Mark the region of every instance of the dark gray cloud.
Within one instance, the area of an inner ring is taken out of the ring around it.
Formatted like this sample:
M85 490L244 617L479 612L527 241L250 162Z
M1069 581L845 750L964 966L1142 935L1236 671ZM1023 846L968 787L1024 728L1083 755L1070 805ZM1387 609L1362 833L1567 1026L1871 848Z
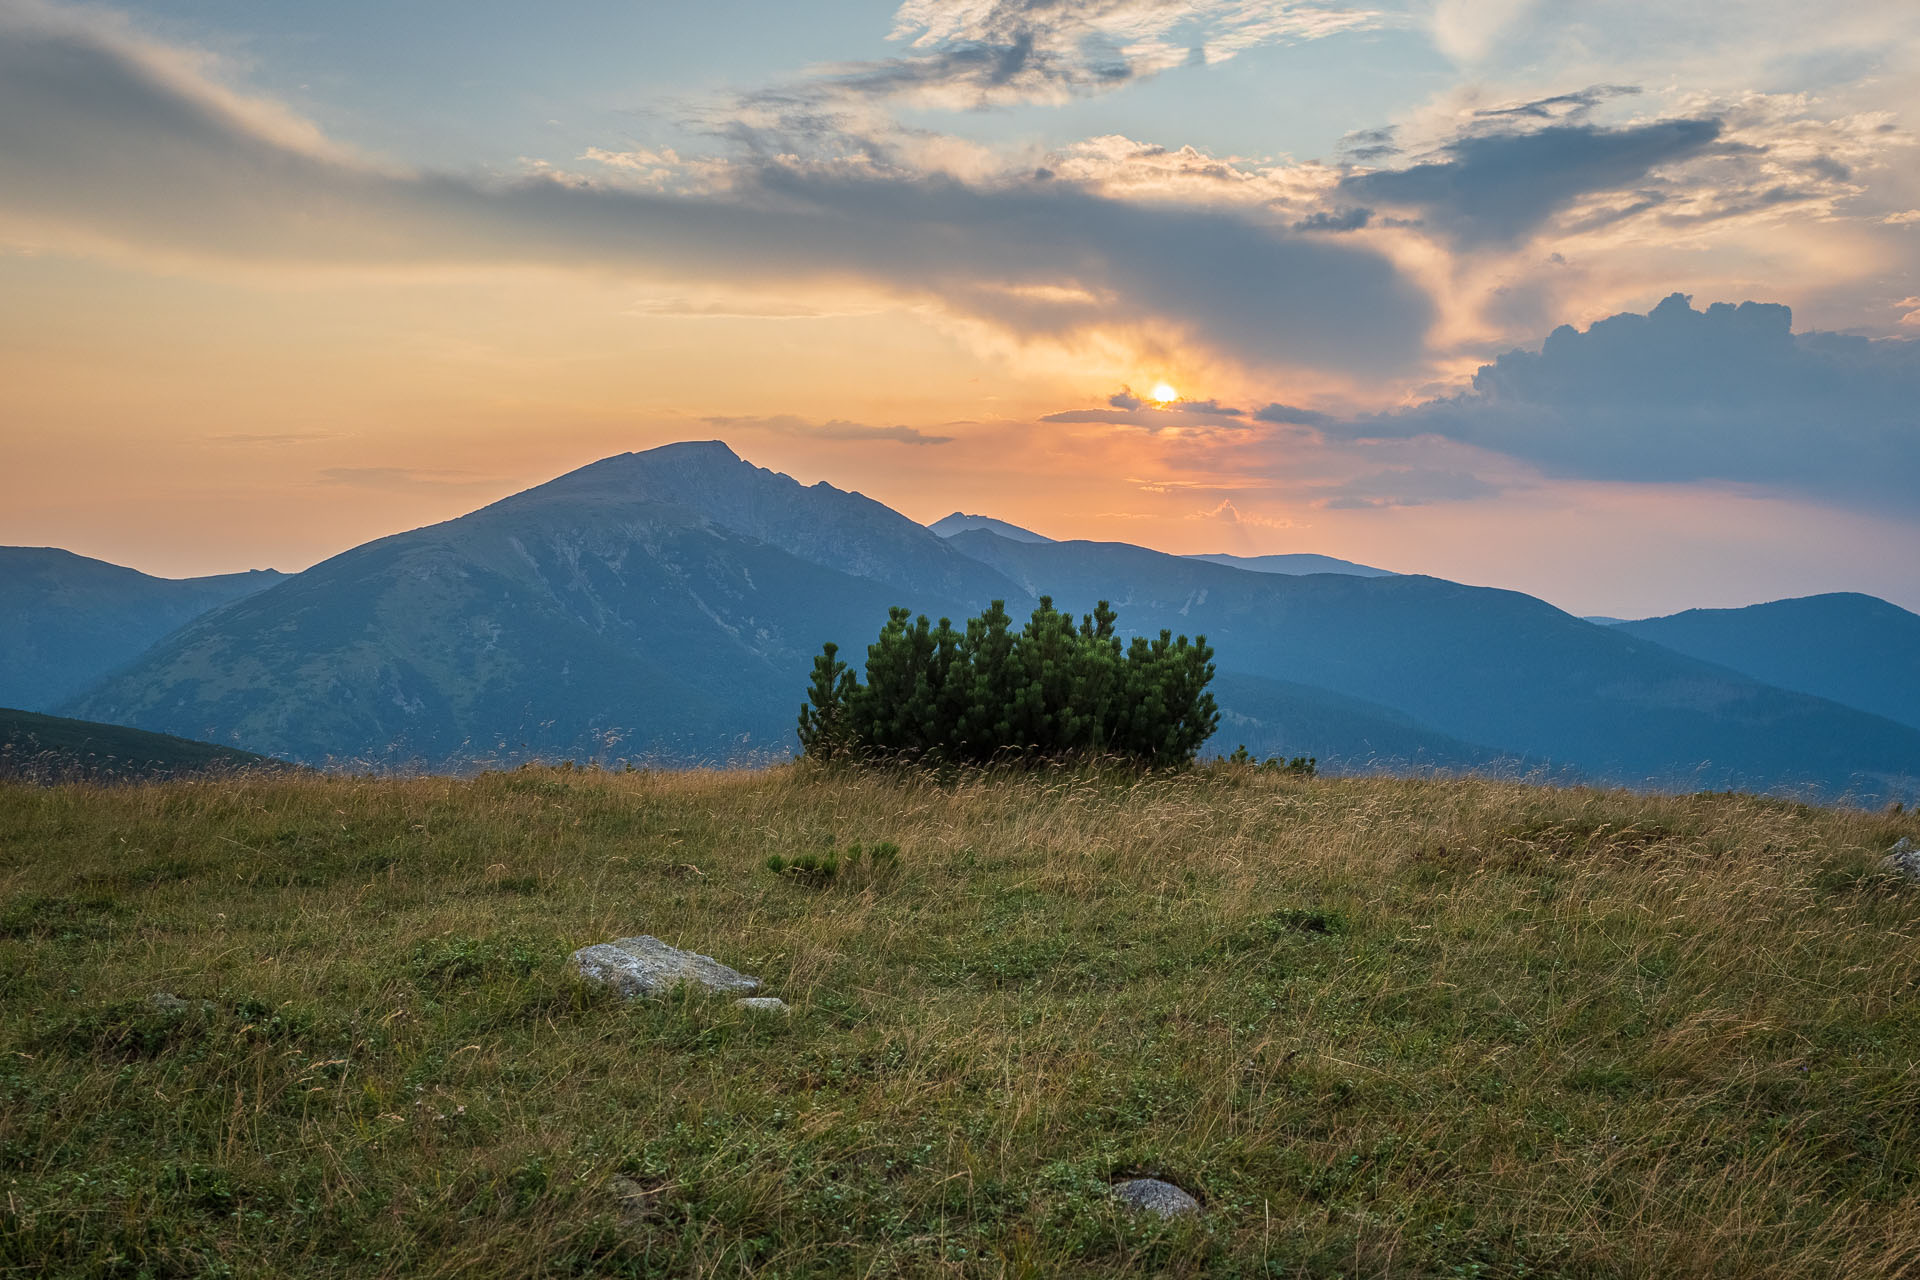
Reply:
M1521 103L1478 111L1474 114L1481 119L1529 119L1552 120L1582 117L1602 102L1621 97L1636 95L1642 92L1639 86L1602 84L1576 92L1553 95Z
M1581 331L1565 325L1551 333L1539 351L1510 351L1477 372L1470 391L1398 413L1341 424L1340 433L1375 438L1439 435L1523 458L1557 475L1640 482L1727 481L1800 491L1829 500L1887 506L1911 513L1920 484L1920 342L1792 332L1788 307L1751 302L1694 309L1687 297L1675 293L1647 314L1616 314Z
M1585 196L1629 188L1660 167L1696 157L1712 149L1724 131L1719 119L1669 119L1611 130L1583 123L1560 123L1529 130L1479 133L1452 141L1432 158L1406 168L1351 174L1338 184L1339 195L1366 205L1385 205L1405 210L1464 246L1516 243Z
M1432 314L1428 297L1383 257L1360 245L1290 233L1236 212L1126 203L1055 181L975 185L939 177L764 164L741 166L727 194L682 197L544 177L501 184L446 174L398 172L345 159L281 122L251 118L249 107L158 69L151 57L75 22L17 21L0 12L0 211L14 221L151 249L229 260L387 266L461 262L628 268L656 279L753 285L857 282L944 305L1021 333L1057 334L1104 325L1167 321L1224 354L1253 363L1312 363L1353 370L1395 369L1416 356Z
M1320 412L1277 403L1270 403L1252 415L1256 420L1269 423L1302 425L1312 427L1326 426L1337 421L1330 415Z
M934 434L918 428L902 425L870 425L839 419L815 423L794 415L766 416L708 416L702 421L721 430L737 429L822 440L889 442L924 446L950 443L954 436Z
M1352 207L1343 209L1318 211L1292 224L1295 231L1321 231L1344 232L1362 229L1372 221L1373 211L1365 207Z

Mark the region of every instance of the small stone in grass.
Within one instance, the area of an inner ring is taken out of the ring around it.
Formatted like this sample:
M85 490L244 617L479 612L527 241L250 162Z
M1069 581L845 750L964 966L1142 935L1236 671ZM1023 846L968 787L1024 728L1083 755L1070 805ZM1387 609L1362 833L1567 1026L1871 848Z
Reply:
M1155 1178L1134 1178L1115 1184L1112 1193L1122 1205L1132 1210L1151 1213L1164 1219L1198 1212L1201 1207L1195 1198L1174 1184Z
M1910 838L1903 837L1889 849L1882 863L1883 866L1910 879L1920 880L1920 850Z
M708 956L675 948L652 936L636 936L583 948L573 954L572 963L584 978L610 985L627 997L660 995L685 982L715 992L753 992L760 986L758 978L742 974Z
M734 1005L752 1012L785 1014L790 1012L790 1006L783 1000L777 997L748 997L735 1000Z

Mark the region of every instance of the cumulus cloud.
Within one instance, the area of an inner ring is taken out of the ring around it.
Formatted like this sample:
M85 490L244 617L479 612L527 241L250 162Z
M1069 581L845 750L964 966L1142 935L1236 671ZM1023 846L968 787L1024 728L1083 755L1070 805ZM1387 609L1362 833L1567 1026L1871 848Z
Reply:
M615 267L653 278L758 290L775 286L870 287L1024 333L1059 336L1121 326L1160 326L1240 361L1369 370L1399 367L1417 354L1433 311L1428 297L1384 257L1362 245L1292 233L1249 212L1123 202L1068 184L1022 180L971 183L926 174L855 171L771 162L737 167L725 191L683 195L546 174L497 183L444 174L407 172L356 161L291 128L280 110L208 86L83 18L0 8L0 227L153 251L246 262L402 266L439 263Z
M1469 391L1405 411L1341 424L1341 433L1374 439L1437 435L1519 457L1558 475L1641 482L1724 481L1797 491L1832 500L1910 507L1920 484L1920 341L1868 339L1821 332L1793 334L1789 308L1772 303L1718 303L1697 311L1685 295L1673 294L1647 314L1619 313L1581 330L1562 325L1536 351L1512 350L1477 371Z
M930 433L918 428L902 425L870 425L839 419L815 423L794 415L766 416L708 416L702 421L724 431L737 429L819 440L885 442L925 446L951 443L955 437Z

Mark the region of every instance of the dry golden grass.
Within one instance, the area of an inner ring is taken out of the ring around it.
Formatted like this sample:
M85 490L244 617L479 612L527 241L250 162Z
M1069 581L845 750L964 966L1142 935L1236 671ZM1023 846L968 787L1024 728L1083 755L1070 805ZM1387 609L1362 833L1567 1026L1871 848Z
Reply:
M31 1275L550 1275L1908 1276L1920 1269L1920 890L1877 870L1879 853L1920 822L1736 796L1658 797L1475 781L1305 780L1224 768L1146 779L1086 772L954 779L780 770L627 776L543 769L464 780L256 777L124 788L0 788L0 1269ZM576 982L564 962L578 945L649 932L759 975L795 1012L769 1020L707 997L623 1004ZM766 871L765 858L882 839L901 846L899 869L813 888ZM1204 1198L1200 1220L1161 1226L1116 1212L1106 1185L1129 1172L1160 1172ZM146 1003L155 990L210 1004L166 1015Z

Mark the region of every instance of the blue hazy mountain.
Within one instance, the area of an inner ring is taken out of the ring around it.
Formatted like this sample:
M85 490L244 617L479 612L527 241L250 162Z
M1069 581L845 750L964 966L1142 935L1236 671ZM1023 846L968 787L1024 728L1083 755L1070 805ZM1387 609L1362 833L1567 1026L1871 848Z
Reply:
M60 704L135 658L169 633L214 608L273 586L287 576L271 570L184 579L164 579L56 548L0 547L0 673L0 705L42 712Z
M1878 598L1858 593L1831 593L1728 609L1695 609L1668 616L1620 624L1621 631L1786 689L1809 693L1920 728L1920 616Z
M959 620L998 598L1019 618L1042 592L1076 612L1108 598L1130 633L1206 632L1218 653L1222 729L1209 750L1316 755L1352 769L1387 763L1556 770L1555 776L1682 786L1810 787L1869 796L1908 794L1920 772L1920 730L1683 656L1615 628L1594 627L1528 596L1414 576L1261 573L1117 544L1016 541L977 527L945 539L867 497L761 470L711 441L612 457L458 519L359 546L276 586L202 616L65 706L64 713L307 760L459 766L543 756L688 763L786 755L813 655L831 639L857 664L891 604Z
M942 537L949 537L974 529L983 529L1015 541L1034 543L1046 543L1054 540L1024 528L989 516L955 512L927 526L931 531Z
M1920 778L1920 731L1831 701L1785 690L1666 649L1617 628L1596 627L1524 594L1411 575L1379 577L1256 574L1121 544L1078 542L1027 545L973 530L950 541L1032 592L1046 589L1061 607L1081 610L1102 598L1113 601L1124 627L1147 634L1162 628L1208 635L1222 672L1284 679L1337 692L1400 712L1428 729L1525 761L1568 767L1589 778L1664 786L1770 788L1804 785L1868 796L1907 794Z
M1393 576L1394 572L1332 557L1310 553L1292 553L1254 556L1239 556L1222 553L1188 555L1183 558L1224 565L1249 571L1297 576L1301 575L1325 573L1365 577Z
M607 459L455 520L372 542L311 568L274 591L194 623L72 704L70 713L302 759L443 765L562 756L707 763L787 753L813 655L830 638L861 654L892 603L962 617L996 598L1021 599L1018 587L914 522L867 498L822 484L810 487L744 462L719 443L688 443Z

